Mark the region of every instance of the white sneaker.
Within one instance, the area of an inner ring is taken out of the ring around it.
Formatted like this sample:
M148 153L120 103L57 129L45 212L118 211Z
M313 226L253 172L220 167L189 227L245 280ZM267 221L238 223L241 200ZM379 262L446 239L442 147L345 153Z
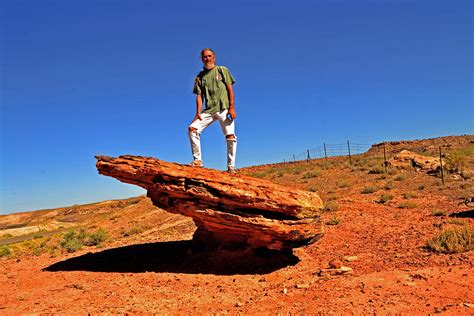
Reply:
M197 167L201 167L203 166L203 162L201 160L197 160L197 159L193 161L188 165L190 166Z

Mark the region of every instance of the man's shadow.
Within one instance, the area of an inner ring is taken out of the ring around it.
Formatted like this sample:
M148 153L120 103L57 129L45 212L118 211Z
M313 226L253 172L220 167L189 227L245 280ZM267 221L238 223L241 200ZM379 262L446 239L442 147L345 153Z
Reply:
M196 274L211 274L222 275L245 274L266 274L285 267L294 265L300 261L291 251L283 251L269 250L264 248L243 250L235 249L205 249L191 240L182 241L162 242L134 245L111 249L95 253L89 253L62 261L45 268L42 270L51 272L64 271L119 272L123 273L162 272Z

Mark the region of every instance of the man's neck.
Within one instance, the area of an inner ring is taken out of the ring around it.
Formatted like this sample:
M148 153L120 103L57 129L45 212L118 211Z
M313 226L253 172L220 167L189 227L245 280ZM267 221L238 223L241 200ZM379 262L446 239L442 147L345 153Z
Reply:
M204 65L203 68L206 70L211 70L215 68L216 66L214 63L213 65L207 66Z

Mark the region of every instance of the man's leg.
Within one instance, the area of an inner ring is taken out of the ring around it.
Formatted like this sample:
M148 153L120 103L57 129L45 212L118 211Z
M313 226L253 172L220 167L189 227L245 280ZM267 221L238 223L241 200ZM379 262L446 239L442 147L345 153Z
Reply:
M227 117L227 110L226 110L218 114L219 121L223 132L226 138L227 148L227 162L228 170L231 171L235 168L236 151L237 143L237 138L235 135L235 125L233 120Z
M202 120L198 119L194 121L189 125L188 130L193 158L193 164L202 165L202 157L201 150L200 135L202 131L214 121L211 115L205 113L201 115Z

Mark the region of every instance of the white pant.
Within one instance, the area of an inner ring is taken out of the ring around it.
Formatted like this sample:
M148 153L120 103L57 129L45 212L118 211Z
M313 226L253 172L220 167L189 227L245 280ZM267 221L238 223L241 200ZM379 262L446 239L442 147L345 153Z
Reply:
M218 113L211 114L203 113L201 115L201 120L197 119L190 124L189 129L189 134L191 145L193 157L196 160L202 160L201 152L200 135L203 130L211 124L217 120L219 121L222 131L225 136L234 134L235 139L230 139L226 138L227 144L227 165L233 167L235 166L236 149L237 141L235 134L234 120L227 118L228 109Z

